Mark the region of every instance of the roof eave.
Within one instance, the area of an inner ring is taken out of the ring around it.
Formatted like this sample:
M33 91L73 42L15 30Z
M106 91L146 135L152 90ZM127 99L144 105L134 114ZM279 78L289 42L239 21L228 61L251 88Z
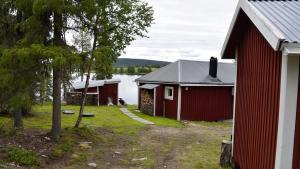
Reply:
M282 50L285 55L293 56L296 55L294 56L299 56L300 54L300 44L298 43L283 43L281 47L281 52Z
M236 23L240 10L243 10L250 19L255 25L265 38L275 51L281 50L280 49L281 42L283 42L285 38L284 37L280 31L266 18L263 14L250 3L246 0L239 0L238 6L237 7L232 21L223 46L221 51L221 55L222 59L234 59L234 54L231 55L233 56L226 56L226 51L229 41L230 38L233 32L234 27Z

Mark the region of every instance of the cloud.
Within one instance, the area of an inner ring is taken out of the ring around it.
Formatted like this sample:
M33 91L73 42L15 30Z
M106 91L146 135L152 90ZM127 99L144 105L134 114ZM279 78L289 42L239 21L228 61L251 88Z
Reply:
M173 61L180 59L207 60L212 56L219 56L222 45L228 29L238 0L188 0L184 1L180 0L144 0L154 7L155 15L155 23L149 30L148 39L143 39L139 38L135 41L126 49L126 53L121 57L132 58L151 59Z

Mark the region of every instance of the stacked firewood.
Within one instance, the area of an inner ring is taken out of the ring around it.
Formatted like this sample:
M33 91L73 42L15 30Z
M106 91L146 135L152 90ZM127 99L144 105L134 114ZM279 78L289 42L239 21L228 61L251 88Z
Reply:
M144 89L142 89L141 92L141 111L147 114L152 115L153 115L153 110L154 106L153 108L154 102L153 91Z

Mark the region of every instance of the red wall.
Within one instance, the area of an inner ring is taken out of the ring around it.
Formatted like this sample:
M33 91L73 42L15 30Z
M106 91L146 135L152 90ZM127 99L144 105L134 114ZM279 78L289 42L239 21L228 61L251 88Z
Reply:
M100 105L107 105L108 97L111 97L113 100L113 104L117 105L118 103L118 83L114 84L105 84L104 86L100 86L99 88L99 92L100 96L99 97ZM97 87L90 87L92 88L88 88L88 93L97 93ZM79 89L74 91L78 92L82 92L85 90L83 89Z
M178 85L162 85L163 89L163 110L165 117L176 119L177 119L177 111L178 107L177 109L178 101ZM173 94L173 100L164 99L164 91L166 86L174 87Z
M233 110L233 98L232 91L233 87L208 87L203 86L199 87L182 87L182 96L181 119L184 120L207 121L212 121L223 120L232 118ZM188 88L188 90L185 89Z
M111 97L113 101L113 104L117 105L118 103L118 85L117 83L115 84L105 84L104 86L100 87L99 86L100 101L100 105L106 105L108 100L108 97Z
M249 25L244 31L243 38L239 44L238 49L237 84L236 107L235 121L234 140L234 161L243 169L274 169L275 161L278 119L279 109L281 62L281 52L275 52L254 25L248 19Z
M164 104L163 106L164 98L164 89L163 85L161 85L157 87L156 90L156 106L155 104L156 108L156 116L162 116L164 115L163 108Z

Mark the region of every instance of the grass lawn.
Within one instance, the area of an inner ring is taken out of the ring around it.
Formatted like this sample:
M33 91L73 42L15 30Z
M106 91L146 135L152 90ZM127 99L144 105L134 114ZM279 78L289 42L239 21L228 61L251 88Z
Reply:
M101 127L106 127L118 132L135 132L139 129L145 127L145 125L132 120L127 116L120 112L119 107L115 106L111 107L103 106L98 107L96 106L85 106L84 112L94 113L95 117L90 118L84 117L82 121L81 126L92 127L90 128ZM52 104L46 104L44 105L38 105L33 107L33 110L31 116L23 118L24 127L27 128L43 129L48 130L51 128L52 113ZM63 114L61 115L62 119L62 128L69 128L74 126L77 119L80 106L62 106L62 110L71 110L75 112L75 115L67 115ZM11 117L0 117L0 124L3 123L11 122Z
M162 117L155 117L147 115L138 111L137 110L137 106L135 105L130 105L128 106L127 106L130 111L140 117L147 120L151 121L155 123L155 125L159 126L172 127L180 128L184 127L183 123L176 120Z
M32 115L24 118L23 121L25 129L24 134L13 136L14 132L9 136L0 137L0 169L2 164L22 159L18 163L24 163L24 158L18 158L28 154L31 158L25 159L25 163L38 161L37 169L40 166L48 168L88 168L86 163L95 162L101 168L125 168L140 169L164 168L171 169L175 168L190 169L219 169L218 163L220 152L220 147L222 139L230 139L231 123L227 122L192 122L184 123L171 119L159 117L152 117L136 111L136 106L128 106L127 108L139 117L146 119L155 123L152 127L137 122L122 113L117 106L110 107L104 106L86 106L84 112L90 112L96 115L92 118L83 118L82 124L83 128L76 130L73 129L79 110L79 106L62 106L62 110L72 110L77 114L73 115L66 115L62 114L62 136L59 142L48 142L44 145L38 141L43 140L45 136L37 134L36 139L32 139L32 130L42 133L46 133L50 131L51 125L51 118L52 107L50 103L45 105L37 105L33 107ZM0 117L0 133L1 131L1 124L5 126L12 126L12 122L11 117ZM49 159L42 158L38 149L45 149L46 146L49 151L48 153ZM11 142L15 142L15 146L22 145L22 148L15 148L13 145L1 147L1 144L7 144ZM78 144L83 141L91 142L93 144L82 146ZM30 168L37 164L33 164L25 167Z

